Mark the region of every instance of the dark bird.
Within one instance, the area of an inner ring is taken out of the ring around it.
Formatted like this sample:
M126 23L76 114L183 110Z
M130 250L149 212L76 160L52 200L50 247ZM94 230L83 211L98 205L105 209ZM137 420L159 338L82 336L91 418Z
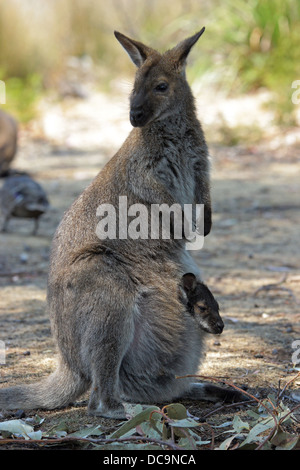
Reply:
M3 232L7 231L7 226L11 217L26 218L33 218L35 222L32 234L34 235L37 233L40 216L46 212L49 206L49 202L46 194L43 188L35 181L27 175L21 175L19 176L12 176L7 178L0 192L0 204L2 212L4 215L4 223L2 229Z

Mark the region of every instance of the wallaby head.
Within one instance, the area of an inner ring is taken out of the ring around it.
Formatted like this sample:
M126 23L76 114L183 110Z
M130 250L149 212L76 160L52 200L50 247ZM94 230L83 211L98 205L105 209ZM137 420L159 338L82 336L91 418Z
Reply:
M224 324L220 315L219 314L219 306L213 295L206 285L196 279L195 275L191 273L183 274L182 280L182 284L187 296L188 302L187 306L189 311L194 317L201 329L209 333L216 334L221 334L224 328Z
M129 55L133 62L138 68L132 93L130 99L130 118L131 124L135 127L142 127L152 122L161 120L171 115L182 113L183 106L191 105L192 96L187 82L185 76L185 67L187 57L192 47L204 32L204 26L198 33L184 40L172 49L162 54L138 41L133 40L118 32L114 32L116 37Z

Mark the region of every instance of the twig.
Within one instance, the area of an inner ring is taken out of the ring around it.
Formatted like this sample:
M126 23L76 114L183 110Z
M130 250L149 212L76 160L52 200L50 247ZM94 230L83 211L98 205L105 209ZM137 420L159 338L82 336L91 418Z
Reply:
M244 394L248 396L253 400L264 406L259 399L254 396L248 392L247 392L241 388L231 383L226 380L208 376L193 374L187 374L189 375L180 376L176 376L177 379L193 377L195 378L199 378L212 381L225 383L227 385L234 388ZM265 407L265 408L269 411L267 407Z
M287 273L286 272L278 282L265 285L260 287L254 292L253 296L256 296L260 291L265 290L270 291L268 290L276 289L288 292L294 299L294 300L297 304L298 302L292 290L288 288L280 286L282 284L286 281L287 277Z
M77 437L68 437L48 439L34 439L30 440L22 439L0 439L0 445L13 444L31 444L48 445L52 444L57 445L68 442L76 442L81 441L94 444L107 444L117 442L129 442L127 441L140 442L138 441L153 443L162 446L166 446L173 450L182 450L182 448L171 442L166 442L159 439L149 437L137 436L130 436L126 437L113 439L107 438L101 438L97 439Z
M279 400L282 396L289 385L293 382L299 377L300 377L300 372L298 372L296 376L289 380L285 385L282 390L278 395L278 402Z
M152 414L157 413L162 415L164 419L167 423L174 423L174 420L168 417L164 410L168 405L165 406L161 409L163 410L153 410L150 414L150 419L152 415ZM188 431L187 431L179 426L176 426L181 429L182 432L189 441L194 448L195 450L196 448L192 440L189 435ZM174 443L175 445L175 439L174 428L173 426L169 426L171 427L171 436Z
M215 434L215 433L210 424L208 423L202 423L199 425L204 426L205 426L205 425L209 427L211 434L211 441L210 450L214 450Z
M260 404L272 417L275 423L275 424L268 436L266 440L256 448L256 450L260 450L266 442L270 439L274 432L278 427L279 425L277 417L274 411L269 409L262 401L258 399L253 395L237 386L227 381L222 381L222 382L229 386L234 388L246 395ZM182 378L192 377L201 378L207 380L211 380L213 381L220 382L221 380L216 378L207 376L192 374L187 374L189 375L181 376L180 376L175 377L179 379Z
M284 273L281 279L278 281L274 283L268 284L257 289L254 294L255 295L258 291L263 290L267 290L271 289L276 288L280 285L286 281L287 277L287 273Z
M278 424L275 424L268 435L258 446L255 450L259 450L263 448L266 443L270 440L274 433L278 428Z
M279 424L281 424L287 417L288 416L293 413L294 413L294 411L298 409L299 407L300 409L300 404L297 405L286 413L286 415L285 415L280 419Z
M213 410L208 413L202 417L202 419L206 419L210 416L224 409L228 408L242 405L249 404L256 402L255 400L247 400L249 401L244 401L227 404L224 404Z

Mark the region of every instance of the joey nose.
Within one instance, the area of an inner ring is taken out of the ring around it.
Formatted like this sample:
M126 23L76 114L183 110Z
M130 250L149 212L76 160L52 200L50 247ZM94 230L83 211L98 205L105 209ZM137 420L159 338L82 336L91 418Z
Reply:
M221 334L224 328L224 324L222 320L221 320L217 322L216 326L217 330L217 334Z

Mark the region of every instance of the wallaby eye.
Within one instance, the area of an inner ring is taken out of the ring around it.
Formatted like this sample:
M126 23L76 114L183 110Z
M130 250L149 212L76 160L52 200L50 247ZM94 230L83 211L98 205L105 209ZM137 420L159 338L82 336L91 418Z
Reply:
M155 87L155 91L162 92L163 92L167 91L168 87L168 84L166 82L162 82L160 83Z
M201 313L203 313L207 311L207 307L205 305L201 304L198 304L197 302L196 307L199 311Z

